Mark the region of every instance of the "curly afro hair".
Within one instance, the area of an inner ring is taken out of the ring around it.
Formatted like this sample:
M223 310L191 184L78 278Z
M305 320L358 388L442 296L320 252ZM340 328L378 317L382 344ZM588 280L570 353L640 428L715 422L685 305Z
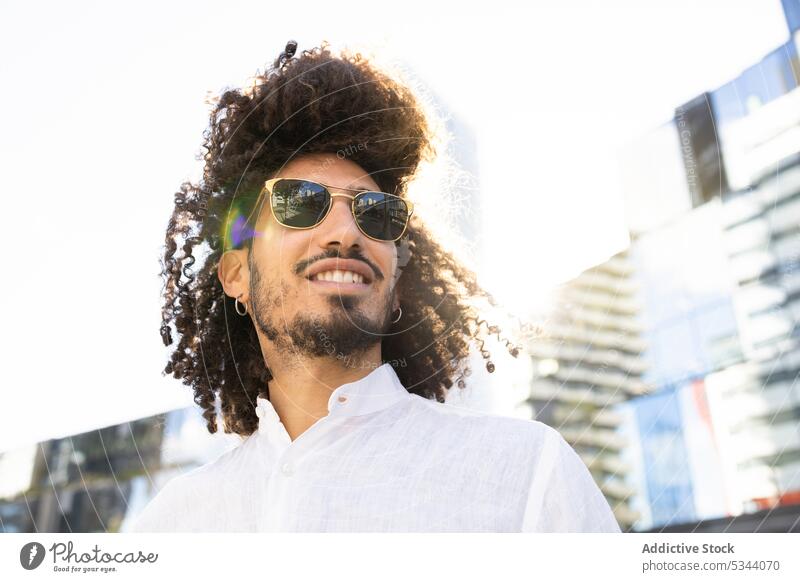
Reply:
M245 89L226 90L213 103L208 130L204 131L203 176L199 183L184 182L174 197L174 209L168 223L161 272L164 281L161 335L165 346L173 345L173 328L180 336L163 371L191 386L211 434L217 432L216 398L218 394L224 432L248 436L256 430L255 397L268 395L267 384L273 378L264 360L253 320L234 315L234 300L224 294L216 270L223 251L252 244L252 238L241 242L231 235L233 218L253 216L263 182L297 155L347 150L349 158L371 174L382 190L404 196L421 163L435 158L434 134L417 98L408 87L371 64L359 53L332 53L327 42L302 54L284 53ZM491 373L495 368L483 343L489 333L500 337L498 326L488 326L470 299L483 298L496 305L494 299L477 284L475 275L440 246L417 215L413 216L402 242L412 251L399 282L404 318L416 322L405 332L387 334L382 341L382 361L391 363L402 383L412 393L442 402L453 383L465 388L464 377L471 373L468 363L470 341L477 343ZM514 358L520 349L503 339Z

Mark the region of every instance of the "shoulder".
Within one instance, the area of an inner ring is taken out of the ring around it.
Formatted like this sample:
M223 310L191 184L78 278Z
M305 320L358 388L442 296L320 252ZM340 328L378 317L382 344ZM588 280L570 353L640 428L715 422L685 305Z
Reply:
M414 395L411 400L411 407L419 411L446 421L451 421L455 423L476 423L494 427L500 430L523 431L541 436L551 431L558 434L555 430L539 421L510 416L444 403Z
M529 463L535 462L545 448L555 446L556 440L560 435L556 430L539 421L509 416L442 403L416 396L411 400L411 408L417 422L436 427L465 443L472 443L481 448L490 447L496 449L502 449L514 457L521 457Z
M186 514L189 507L201 497L207 474L205 465L175 476L163 485L134 518L128 531L133 533L146 532L163 532L182 531L183 518Z
M584 461L558 431L551 429L549 444L544 448L539 462L534 470L529 490L529 496L523 520L523 531L558 532L604 532L619 533L620 529L611 507Z
M134 518L128 532L160 532L201 531L206 525L199 522L203 514L197 508L206 506L219 496L220 489L231 466L244 458L246 451L247 438L243 443L223 453L215 459L203 465L194 468L174 477L165 483Z
M522 531L620 532L612 511L585 463L574 449L556 429L539 421L500 415L456 406L416 397L411 408L420 415L412 419L431 431L427 434L447 435L448 451L459 450L459 459L481 466L482 470L504 475L507 482L518 480L527 498L522 517Z

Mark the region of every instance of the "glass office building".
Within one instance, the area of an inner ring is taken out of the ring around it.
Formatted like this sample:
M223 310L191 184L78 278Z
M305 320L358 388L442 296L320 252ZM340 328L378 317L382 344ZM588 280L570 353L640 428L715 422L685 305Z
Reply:
M0 453L0 473L4 476L0 499L0 528L7 533L34 532L124 532L131 520L167 481L177 475L210 461L238 443L239 436L208 433L198 408L190 407L59 439L52 440ZM7 480L5 476L14 476L14 481Z
M631 505L641 516L635 528L689 531L703 523L702 531L733 527L737 517L761 530L782 531L770 523L771 515L782 516L800 501L800 331L798 325L800 290L800 101L797 29L787 11L792 38L731 81L677 108L673 120L644 137L622 164L650 161L627 170L626 197L633 242L631 252L643 296L642 319L647 370L642 378L656 387L654 393L620 405L622 434L633 444L622 455L631 468L628 479L636 493ZM652 208L667 210L648 214L649 200L667 195ZM684 184L676 185L675 168L681 167ZM760 522L745 517L766 510Z

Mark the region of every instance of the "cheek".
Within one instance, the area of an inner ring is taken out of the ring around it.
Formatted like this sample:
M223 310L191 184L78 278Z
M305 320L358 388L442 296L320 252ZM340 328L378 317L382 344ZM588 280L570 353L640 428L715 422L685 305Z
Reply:
M308 231L292 231L282 228L274 228L269 227L257 238L258 254L262 273L274 281L280 281L284 283L302 283L302 278L294 273L298 263L307 256L310 248L310 239Z
M375 257L376 263L384 277L384 282L391 284L395 271L396 273L398 262L398 256L394 243L390 243L390 247L381 246L381 247L373 251L373 257Z
M311 231L307 230L295 230L284 227L276 223L271 219L262 223L261 228L257 235L261 247L272 256L283 257L281 262L294 257L300 257L305 249L309 249Z

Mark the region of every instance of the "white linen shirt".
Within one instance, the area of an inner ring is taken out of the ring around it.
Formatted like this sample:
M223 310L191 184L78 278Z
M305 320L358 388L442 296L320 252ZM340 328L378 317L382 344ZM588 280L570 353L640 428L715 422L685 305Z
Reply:
M169 480L142 511L127 531L146 532L621 532L613 513L582 460L556 430L540 422L491 414L428 400L407 391L388 362L357 381L341 385L332 392L328 402L328 412L292 442L270 401L257 397L258 430L213 461Z

